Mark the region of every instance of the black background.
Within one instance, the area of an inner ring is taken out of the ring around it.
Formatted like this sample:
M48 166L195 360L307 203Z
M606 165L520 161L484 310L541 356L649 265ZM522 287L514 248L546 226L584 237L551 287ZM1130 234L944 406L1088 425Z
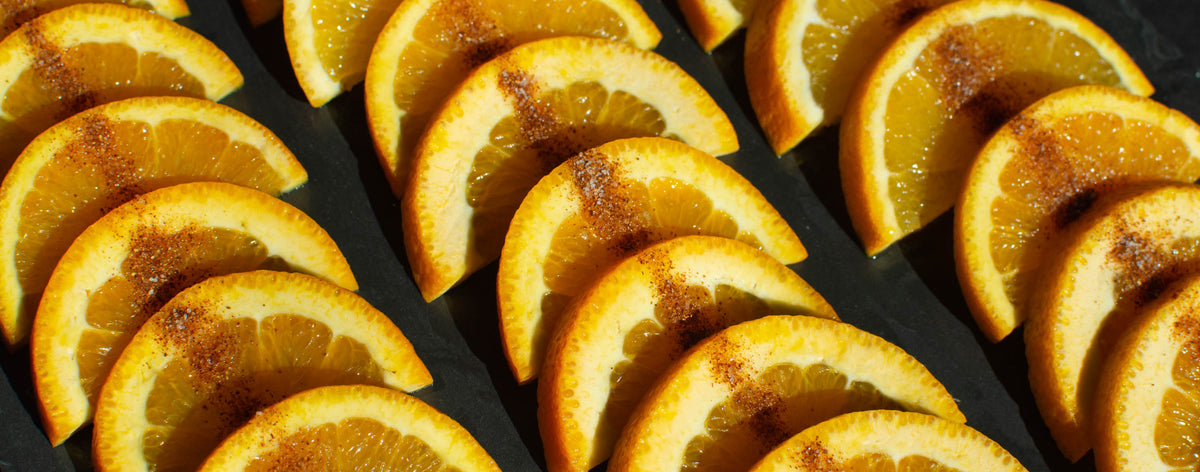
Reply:
M361 286L360 294L393 319L412 342L434 377L434 385L415 394L466 426L506 472L544 469L535 416L535 385L517 386L507 368L499 341L495 302L495 263L432 303L423 302L413 282L404 256L398 201L391 195L375 157L365 119L361 85L319 109L309 107L291 71L279 19L255 29L249 26L238 0L190 0L192 15L178 22L208 37L228 54L246 77L245 87L222 101L258 120L279 135L310 173L309 183L283 198L313 216L341 246ZM1024 350L1019 332L998 344L990 344L976 327L963 300L953 269L951 219L948 214L872 259L865 256L851 228L842 197L838 172L836 129L822 130L779 159L767 147L748 102L742 68L744 32L710 54L703 54L684 26L676 4L642 0L644 7L665 36L656 51L681 65L711 93L733 121L742 149L722 158L757 186L791 224L809 250L810 258L792 267L827 298L843 320L896 343L925 364L957 400L970 425L999 442L1032 471L1094 470L1091 454L1071 465L1057 450L1035 406L1027 383ZM1190 0L1063 0L1066 4L1104 28L1128 51L1157 88L1154 98L1193 117L1200 117L1200 17ZM52 449L42 432L29 371L28 349L0 354L0 471L90 470L90 426L60 447Z

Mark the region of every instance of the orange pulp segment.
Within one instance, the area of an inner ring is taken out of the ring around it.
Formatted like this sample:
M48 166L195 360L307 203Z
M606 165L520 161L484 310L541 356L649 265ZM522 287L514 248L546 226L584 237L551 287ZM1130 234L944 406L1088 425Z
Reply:
M1007 451L994 441L969 426L926 414L888 410L874 410L848 413L817 424L792 437L772 451L749 472L823 472L833 470L872 472L899 471L948 471L984 470L1000 472L1026 472L1025 468Z
M283 18L285 41L294 72L305 95L312 106L319 107L364 79L371 50L385 24L401 0L359 0L352 2L341 0L284 0L283 5Z
M80 3L122 3L129 6L151 10L169 19L174 19L189 15L189 10L184 0L19 0L11 0L0 6L0 38L5 37L25 23L41 15L53 10Z
M262 412L223 443L204 464L200 472L291 470L344 470L460 472L499 472L499 468L487 453L465 429L452 419L418 399L388 389L366 386L331 386L310 390L291 397Z

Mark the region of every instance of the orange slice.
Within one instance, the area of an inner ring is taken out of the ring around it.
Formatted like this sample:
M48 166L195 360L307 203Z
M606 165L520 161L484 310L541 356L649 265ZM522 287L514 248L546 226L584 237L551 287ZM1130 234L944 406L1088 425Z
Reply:
M0 38L4 37L25 23L41 15L53 10L80 3L121 3L131 6L151 10L169 19L174 19L189 15L189 10L184 0L20 0L19 3L12 3L17 0L11 0L0 8Z
M402 198L414 149L434 112L474 68L522 43L553 36L568 35L590 36L623 41L641 49L653 49L662 37L660 32L635 0L551 0L547 1L461 0L415 0L401 2L375 43L366 73L365 92L368 121L378 157L395 196Z
M411 391L430 385L432 378L404 335L387 317L354 293L311 276L264 271L211 278L179 293L150 318L131 340L113 367L97 404L93 453L100 470L195 471L220 442L263 409L301 391L328 385L370 384Z
M407 254L416 281L426 301L436 298L480 267L498 257L508 223L527 191L545 174L574 154L614 139L655 135L676 138L710 154L719 155L737 150L737 138L726 115L696 81L675 64L662 57L619 42L592 38L560 37L524 44L480 67L470 75L436 115L416 151L402 213Z
M749 472L820 472L836 470L857 471L955 471L978 470L1020 472L1027 471L1013 456L992 440L969 426L925 414L887 410L875 410L849 413L836 417L804 430L775 449L752 468Z
M418 399L387 389L365 386L331 386L310 390L291 397L262 412L222 444L205 463L200 472L276 470L331 470L500 472L498 466L468 432L455 421Z
M706 52L713 50L747 22L759 0L679 0L678 5L690 30L697 41Z
M10 346L23 342L29 332L40 296L55 264L77 236L104 213L146 191L186 181L215 180L235 183L275 194L290 190L307 181L307 174L295 157L273 133L251 118L227 107L205 100L180 97L142 97L111 103L82 112L48 129L32 141L20 155L0 187L0 283L0 323Z
M243 79L233 62L217 47L202 36L159 15L142 10L114 4L80 4L56 10L28 22L0 42L0 143L0 171L6 171L27 143L46 128L76 113L100 104L131 97L154 95L188 96L218 100L242 85Z
M579 154L554 170L531 190L510 224L499 266L497 292L501 334L509 364L517 380L524 383L539 373L549 338L567 306L611 266L651 244L679 236L699 234L735 238L756 247L785 264L800 262L808 253L784 219L749 182L720 161L682 143L664 138L634 138L611 142Z
M363 0L352 2L341 0L285 0L283 4L283 19L285 40L293 68L300 85L312 107L319 107L364 79L372 45L401 0Z
M122 350L142 324L177 292L206 277L261 268L275 268L313 274L349 289L358 289L345 258L324 230L302 212L262 192L226 183L189 183L160 189L139 197L113 210L85 230L65 252L48 283L35 319L31 338L34 378L48 436L56 446L90 419L100 387Z
M852 93L841 127L840 168L847 205L854 226L870 256L949 210L958 196L968 167L988 136L1026 106L1054 91L1086 83L1121 87L1139 95L1148 95L1154 90L1133 61L1104 31L1070 9L1044 0L966 0L948 4L922 17L897 37L865 73Z
M748 25L744 55L746 84L752 106L774 151L781 155L796 145L816 128L837 123L842 116L852 87L873 58L906 26L923 13L951 0L763 0L758 8L762 11L752 17Z
M1173 281L1200 269L1200 187L1171 185L1139 192L1110 204L1101 205L1079 222L1079 230L1061 237L1066 241L1061 252L1043 266L1043 295L1035 303L1025 331L1026 348L1032 389L1043 417L1062 452L1073 462L1090 450L1091 413L1099 377L1106 358L1130 324L1137 309L1155 298Z
M845 323L808 316L770 316L733 326L701 342L668 369L638 406L616 445L608 470L614 472L680 470L698 471L746 470L789 437L829 418L857 410L900 409L932 414L961 423L966 421L952 397L921 363L896 346Z
M252 26L259 26L279 16L283 9L283 0L242 0L242 6Z
M686 236L658 243L626 259L601 276L561 316L547 351L538 388L538 421L550 471L588 471L606 459L634 407L665 369L695 343L733 324L771 314L802 314L838 319L826 301L794 272L766 254L736 240L706 236Z
M1104 472L1131 470L1194 470L1200 463L1195 453L1197 433L1200 428L1200 362L1200 278L1194 275L1180 281L1139 312L1110 355L1100 376L1094 407L1092 428L1097 470Z
M996 132L985 145L968 173L957 209L955 234L958 275L972 313L985 334L994 342L1004 338L1028 317L1030 302L1041 288L1034 280L1043 260L1055 252L1055 238L1100 196L1126 183L1153 180L1172 180L1187 184L1200 178L1200 127L1185 115L1152 101L1108 87L1082 86L1054 93L1023 111Z

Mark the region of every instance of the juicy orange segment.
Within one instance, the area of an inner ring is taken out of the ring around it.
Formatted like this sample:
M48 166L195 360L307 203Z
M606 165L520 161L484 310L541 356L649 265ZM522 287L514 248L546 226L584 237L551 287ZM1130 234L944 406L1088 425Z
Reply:
M508 223L527 191L545 174L574 154L620 137L670 136L716 156L737 150L737 137L726 115L696 81L675 64L662 57L619 42L594 38L562 37L527 43L483 65L470 75L436 115L416 151L410 182L403 204L405 244L415 279L426 301L434 299L474 271L498 257Z
M635 0L528 0L517 2L501 0L414 0L401 2L381 33L372 52L365 83L366 108L376 151L395 196L403 197L413 151L434 112L474 68L522 43L559 35L581 35L623 41L641 49L653 49L662 35Z
M998 444L969 426L925 414L887 410L846 413L806 429L777 447L752 468L749 472L821 472L836 470L872 472L897 471L955 471L978 470L1021 472L1027 471L1015 458Z
M285 0L283 4L283 17L285 40L294 72L310 104L317 108L364 79L371 49L383 27L401 0L363 0L352 2L340 0Z
M898 409L928 413L959 423L966 422L952 397L924 366L896 346L844 323L809 316L770 316L733 326L701 342L667 370L636 409L618 442L608 468L614 472L677 470L746 470L790 436L834 416L854 411L881 409Z
M244 79L231 60L217 47L202 36L157 14L116 4L81 4L58 9L28 22L0 42L0 144L0 170L6 171L26 144L46 128L76 113L103 103L137 96L156 95L188 96L218 100L242 85Z
M85 230L64 254L49 281L35 319L31 341L35 384L51 442L58 445L90 418L101 386L121 351L142 324L177 292L209 276L266 268L310 273L352 290L358 286L341 252L323 229L299 210L256 190L225 183L192 183L167 187L139 197L113 210Z
M56 264L71 242L89 225L109 210L140 194L166 185L199 180L227 181L277 195L305 183L308 174L282 142L261 124L233 109L204 100L180 97L141 97L107 104L82 112L48 129L31 142L17 159L0 189L0 287L0 323L10 346L23 341L28 334L40 296Z
M774 314L809 315L837 319L836 314L820 295L790 269L764 253L736 240L709 236L685 236L659 243L628 257L596 280L561 316L547 350L538 389L538 421L550 471L588 471L606 459L631 412L654 380L692 345L726 327L758 317Z
M559 166L530 191L509 226L500 261L497 292L502 338L513 375L523 383L538 374L548 340L566 306L601 274L624 258L654 243L679 236L700 234L737 239L788 265L806 258L805 248L783 218L748 181L720 161L680 142L663 138L635 138L610 142L587 151Z
M0 5L0 38L4 37L25 23L41 15L53 10L80 3L122 3L129 6L151 10L169 19L174 19L191 14L184 0L20 0L19 4L12 1Z
M418 399L383 388L356 385L322 387L295 395L263 411L226 440L205 463L200 472L288 470L339 470L499 472L497 465L468 432L452 419Z
M264 271L211 278L179 293L150 318L131 340L114 365L98 401L96 414L94 448L95 461L103 470L195 470L222 440L263 409L299 392L326 385L369 384L411 391L431 384L432 378L404 335L387 317L354 293L311 276Z
M1030 106L997 131L985 145L968 174L957 210L955 233L958 275L966 298L979 325L993 342L1004 338L1027 317L1036 291L1042 289L1034 281L1043 260L1056 251L1055 238L1097 199L1123 185L1134 182L1155 181L1195 182L1200 176L1200 127L1185 115L1152 101L1108 87L1084 86L1059 91Z
M679 7L690 30L697 41L705 51L712 51L748 21L759 0L679 0Z
M854 227L871 256L904 236L920 228L951 207L959 193L968 167L988 136L1026 106L1054 91L1084 83L1120 87L1138 95L1148 95L1154 90L1140 70L1116 42L1086 18L1057 4L1041 0L966 0L945 5L920 18L891 43L862 77L852 94L840 131L840 168L847 205Z
M753 108L774 151L779 155L792 148L816 128L837 123L841 117L854 84L880 50L912 21L932 8L945 4L950 0L763 0L748 25L745 49L746 84Z
M1200 392L1200 365L1197 354L1200 348L1200 279L1193 275L1178 282L1143 309L1117 343L1105 364L1098 385L1092 424L1097 469L1104 472L1127 470L1187 470L1200 465L1196 452L1196 439L1200 424L1200 403L1196 399Z
M1031 386L1041 413L1058 445L1068 459L1077 460L1091 448L1090 432L1095 392L1106 359L1131 324L1139 308L1159 296L1170 283L1200 269L1200 187L1188 185L1166 185L1116 194L1113 202L1100 204L1078 223L1078 228L1062 236L1065 245L1043 268L1043 294L1037 302L1024 330Z

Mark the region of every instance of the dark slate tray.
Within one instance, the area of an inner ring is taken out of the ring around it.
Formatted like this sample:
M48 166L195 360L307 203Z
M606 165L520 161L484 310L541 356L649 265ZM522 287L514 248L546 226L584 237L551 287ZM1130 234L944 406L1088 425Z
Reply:
M361 85L318 110L309 107L292 74L278 19L256 29L249 26L238 1L191 0L193 15L179 22L205 35L230 55L246 77L245 87L222 102L253 116L278 134L310 172L310 183L284 197L323 225L342 248L361 285L360 294L393 319L410 339L434 376L434 385L415 394L465 425L506 471L534 471L544 469L536 421L535 385L517 386L507 368L500 345L495 303L495 263L433 303L423 302L413 282L404 255L398 205L380 172L366 126ZM1072 465L1056 449L1036 409L1026 378L1026 366L1019 334L999 344L990 344L977 329L967 309L954 274L951 221L948 215L872 259L865 256L852 230L841 193L835 128L819 132L780 159L771 154L750 108L741 67L744 32L709 55L701 51L684 26L676 5L643 0L646 10L665 35L657 52L677 62L704 85L734 122L743 150L722 158L755 184L797 231L812 255L794 268L825 296L845 321L890 340L921 360L957 399L970 424L1008 449L1031 471L1094 470L1091 455ZM1109 32L1136 60L1157 88L1156 99L1197 119L1200 114L1200 36L1190 29L1200 26L1200 15L1190 0L1062 0ZM0 471L90 470L90 427L59 448L51 448L42 432L30 376L28 350L0 353Z

